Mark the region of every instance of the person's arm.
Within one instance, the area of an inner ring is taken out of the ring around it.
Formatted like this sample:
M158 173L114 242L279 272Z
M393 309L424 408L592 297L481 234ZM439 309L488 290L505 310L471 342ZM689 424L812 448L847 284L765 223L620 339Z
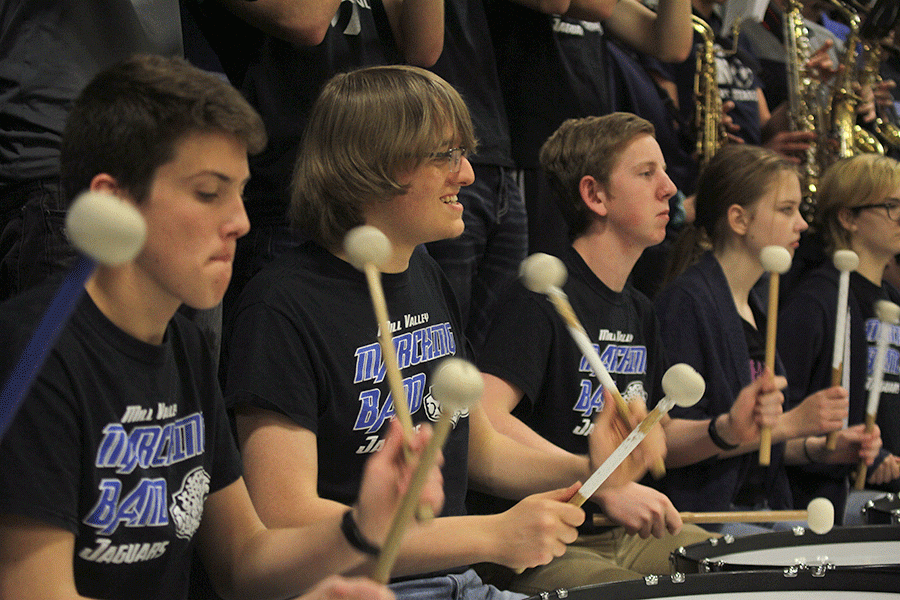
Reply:
M79 595L76 590L73 569L74 535L69 531L29 518L5 514L0 517L0 598L14 598L18 600L74 600L85 597Z
M444 0L384 0L383 4L395 38L397 46L407 63L425 68L433 66L442 53L444 40Z
M663 423L668 445L667 466L676 467L687 466L714 456L725 457L734 456L757 450L759 445L760 430L764 426L775 427L782 412L783 395L781 391L787 383L783 377L774 377L767 371L763 375L741 390L728 412L715 416L715 431L724 443L738 446L732 450L724 450L715 444L710 435L710 419L699 420L678 418L668 419ZM776 438L773 433L773 441L782 441Z
M636 0L622 0L614 4L614 10L603 23L609 32L636 50L665 62L678 63L685 61L690 55L693 38L693 29L691 19L691 0L660 0L656 13ZM573 0L573 9L578 1Z
M393 574L397 576L412 575L486 561L507 565L512 568L525 568L545 563L564 552L565 545L577 537L577 527L585 518L582 509L563 502L564 490L528 497L509 511L498 515L443 517L410 528L405 535ZM254 409L239 412L237 416L238 431L241 441L248 489L262 521L269 527L303 526L340 517L348 506L319 497L317 491L318 466L315 434L272 412ZM373 537L372 541L381 543L381 538ZM363 570L368 565L357 563Z
M839 430L837 437L837 444L835 450L831 451L826 448L826 436L810 436L792 439L787 442L785 453L785 464L792 465L799 465L815 463L824 464L855 464L862 459L867 465L871 465L881 448L880 430L877 425L871 433L866 433L864 423Z
M208 497L199 533L201 555L217 591L225 597L284 597L300 593L326 575L368 565L373 558L350 545L339 525L349 507L312 497L303 470L304 444L311 443L315 456L315 438L306 430L287 427L283 417L266 411L243 411L238 418L239 433L243 436L248 475L255 489L256 509L243 478ZM351 513L363 538L376 547L382 545L415 465L405 460L399 424L394 423L382 449L367 461L361 483L359 500ZM439 468L434 466L423 491L423 501L437 511L443 500ZM430 438L430 429L424 427L409 441L413 456L417 456ZM296 469L292 477L282 470L269 480L259 468L262 461L271 472L279 462ZM247 422L266 425L251 431ZM282 494L281 498L269 494L270 489Z
M571 454L552 443L536 432L518 418L511 413L523 398L523 392L513 384L499 377L483 372L484 390L482 404L485 412L494 428L500 433L536 450L570 456Z
M332 21L342 0L255 0L251 2L244 0L219 0L235 15L267 34L298 46L314 46L322 42Z

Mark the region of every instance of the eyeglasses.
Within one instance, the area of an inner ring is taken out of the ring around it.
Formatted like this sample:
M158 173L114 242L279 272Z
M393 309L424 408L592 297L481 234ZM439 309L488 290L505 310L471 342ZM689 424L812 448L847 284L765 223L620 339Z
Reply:
M888 219L896 222L900 222L900 199L889 198L894 202L875 203L853 207L854 212L858 212L865 209L874 208L882 208L886 211Z
M458 172L460 168L462 158L468 156L469 150L460 146L443 152L431 153L428 157L436 161L447 161L450 172Z

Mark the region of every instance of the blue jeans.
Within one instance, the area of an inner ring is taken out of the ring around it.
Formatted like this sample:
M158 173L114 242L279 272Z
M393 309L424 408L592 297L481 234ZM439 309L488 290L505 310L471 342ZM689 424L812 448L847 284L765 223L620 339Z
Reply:
M474 570L470 569L460 574L452 574L444 576L418 579L394 583L389 586L399 600L521 600L527 597L522 594L500 590L493 586L484 584Z
M511 170L499 166L474 164L475 182L461 189L458 197L464 208L463 216L465 230L459 238L426 244L429 254L440 264L456 295L466 327L466 335L473 347L477 349L486 337L486 331L496 310L500 295L508 283L517 277L519 265L527 257L527 220L525 206Z
M53 274L65 270L74 260L76 253L65 236L66 203L58 180L50 178L29 181L5 188L0 193L0 302L41 283Z

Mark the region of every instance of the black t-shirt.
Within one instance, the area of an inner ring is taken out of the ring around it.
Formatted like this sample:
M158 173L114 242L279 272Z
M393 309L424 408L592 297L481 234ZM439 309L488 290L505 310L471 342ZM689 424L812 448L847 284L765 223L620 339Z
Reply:
M900 361L900 326L890 325L889 341L882 378L883 382L880 393L876 421L880 427L883 447L892 454L900 456ZM867 359L866 392L869 393L874 375L874 366L882 324L875 315L875 303L880 300L891 300L885 285L877 286L854 271L850 279L850 289L858 300L863 317L867 348Z
M186 598L194 536L201 519L206 496L230 484L240 476L240 463L218 388L211 354L199 330L177 314L170 323L161 346L151 345L130 337L107 319L86 294L59 338L0 446L0 512L30 517L74 533L74 577L79 594L95 598L165 600ZM34 324L31 318L45 305L52 287L44 286L10 301L0 309L0 337L9 348L23 348Z
M541 146L565 119L611 113L610 87L601 24L541 13L508 0L486 0L486 9L497 62L504 102L508 112L513 158L518 168L539 169L538 154Z
M603 406L603 387L573 339L567 327L546 296L526 290L518 280L510 288L490 330L484 347L479 354L479 366L483 372L497 376L521 389L525 395L512 413L541 436L565 450L578 454L588 454L588 438L595 418ZM576 251L570 247L563 259L569 274L563 289L600 357L626 401L636 397L648 405L661 398L661 379L667 365L652 304L645 296L627 284L621 292L612 291L594 274ZM504 505L470 495L470 506L480 505L481 511L497 510Z
M381 448L394 409L378 339L378 327L365 277L359 270L310 241L290 251L262 270L244 289L238 306L227 359L226 399L230 407L249 405L280 413L316 435L318 458L318 492L321 497L350 505L356 500L364 465L370 454ZM415 251L406 272L381 276L405 389L414 423L435 422L441 409L430 393L430 376L438 360L452 355L467 357L459 314L451 289L438 266L423 250ZM463 515L467 478L468 412L458 416L444 450L445 515Z

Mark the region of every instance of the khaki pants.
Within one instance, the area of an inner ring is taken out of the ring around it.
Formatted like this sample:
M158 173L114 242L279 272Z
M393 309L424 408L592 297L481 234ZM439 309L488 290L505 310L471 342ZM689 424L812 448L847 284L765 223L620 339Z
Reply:
M692 524L685 524L678 535L667 535L659 539L652 537L642 540L639 536L626 534L624 528L618 527L599 534L581 536L567 548L566 553L544 566L528 569L519 575L507 568L491 564L478 565L476 569L485 581L497 587L529 595L535 595L542 592L607 582L638 579L651 574L665 575L671 572L669 555L680 547L701 542L717 535Z

